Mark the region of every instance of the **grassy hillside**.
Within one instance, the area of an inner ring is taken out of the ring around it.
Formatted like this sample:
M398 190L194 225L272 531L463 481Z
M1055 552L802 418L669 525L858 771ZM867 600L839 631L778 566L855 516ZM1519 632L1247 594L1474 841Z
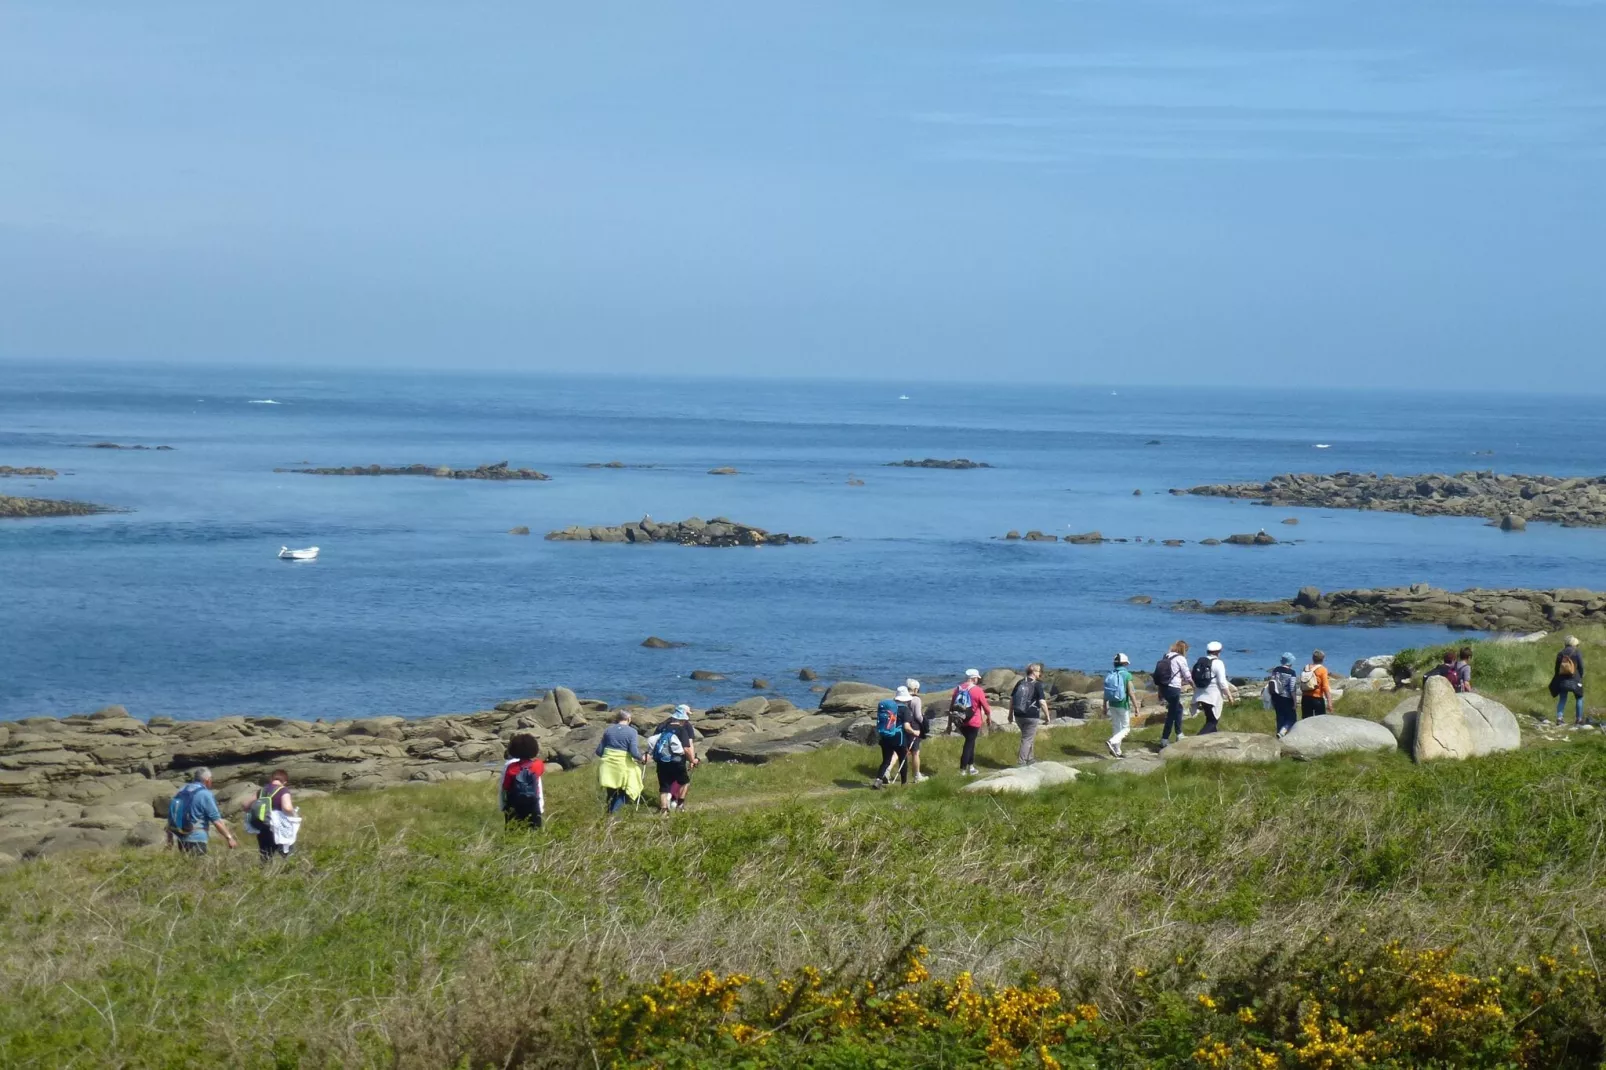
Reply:
M247 850L198 860L136 851L52 858L0 872L0 1063L7 1066L642 1065L966 1066L991 1064L1112 1066L1599 1065L1606 1028L1595 958L1606 913L1599 854L1606 837L1606 745L1584 733L1480 761L1416 767L1397 753L1251 768L1172 764L1147 779L1103 774L1026 800L958 796L956 742L934 743L926 762L941 775L918 788L865 791L875 755L844 747L758 767L703 767L688 815L603 821L594 775L588 769L549 778L551 828L536 834L503 831L489 784L432 786L308 801L302 854L267 874ZM1480 647L1478 682L1517 709L1547 710L1549 647ZM1041 758L1099 754L1108 728L1097 724L1040 739ZM1398 696L1355 696L1339 711L1381 716ZM1270 728L1257 703L1229 713L1228 727ZM1012 737L983 740L984 763L1012 760ZM1588 656L1606 659L1599 633Z

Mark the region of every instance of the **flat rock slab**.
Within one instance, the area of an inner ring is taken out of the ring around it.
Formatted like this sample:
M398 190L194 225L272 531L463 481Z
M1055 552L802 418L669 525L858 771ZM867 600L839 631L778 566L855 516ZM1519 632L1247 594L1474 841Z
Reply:
M1333 754L1378 750L1387 751L1397 748L1397 739L1390 729L1379 723L1363 719L1329 714L1302 719L1281 740L1281 751L1284 756L1300 760L1309 760Z
M1164 768L1163 753L1156 755L1135 755L1122 759L1114 759L1103 761L1086 771L1100 774L1144 776L1149 775Z
M1176 742L1159 753L1162 759L1168 761L1187 759L1236 763L1261 763L1278 761L1281 755L1280 743L1275 736L1264 733L1230 732L1217 732L1206 735L1193 735Z
M986 775L964 786L961 790L966 793L1027 794L1058 785L1072 782L1078 777L1078 770L1071 766L1055 762L1040 761L1031 765L1003 770Z

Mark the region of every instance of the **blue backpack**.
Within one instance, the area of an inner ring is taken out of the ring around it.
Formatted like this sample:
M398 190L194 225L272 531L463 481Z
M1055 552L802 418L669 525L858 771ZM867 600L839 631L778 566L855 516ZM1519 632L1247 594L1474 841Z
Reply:
M900 735L901 729L898 703L892 699L883 699L878 703L876 719L876 731L881 738L891 738Z
M199 788L192 784L187 784L174 794L167 807L167 830L176 836L188 836L195 831L193 821L190 814L190 803Z
M656 762L663 763L668 763L680 760L685 754L684 745L676 732L667 724L660 732L655 744L653 757Z
M955 711L971 711L974 702L968 684L957 687L952 697L951 708Z
M1121 669L1113 669L1103 678L1103 690L1104 698L1108 703L1124 705L1128 700L1126 681L1128 677L1127 672Z

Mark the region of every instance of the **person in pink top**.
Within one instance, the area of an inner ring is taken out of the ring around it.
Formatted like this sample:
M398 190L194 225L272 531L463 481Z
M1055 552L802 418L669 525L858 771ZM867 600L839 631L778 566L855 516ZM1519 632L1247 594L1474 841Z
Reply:
M968 669L966 673L964 682L954 689L950 707L950 721L957 720L964 739L964 744L960 761L961 775L975 776L979 772L974 764L976 740L983 729L991 722L991 711L987 698L979 684L981 673L975 669Z

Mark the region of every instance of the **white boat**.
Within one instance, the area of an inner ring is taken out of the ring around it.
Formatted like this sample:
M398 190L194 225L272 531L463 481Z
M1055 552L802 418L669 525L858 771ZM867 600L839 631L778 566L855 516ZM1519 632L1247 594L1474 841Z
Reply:
M300 561L315 560L320 552L317 546L300 549L292 549L282 546L277 557L283 560L293 560Z
M910 399L909 395L900 395L898 400L903 401L911 400Z

